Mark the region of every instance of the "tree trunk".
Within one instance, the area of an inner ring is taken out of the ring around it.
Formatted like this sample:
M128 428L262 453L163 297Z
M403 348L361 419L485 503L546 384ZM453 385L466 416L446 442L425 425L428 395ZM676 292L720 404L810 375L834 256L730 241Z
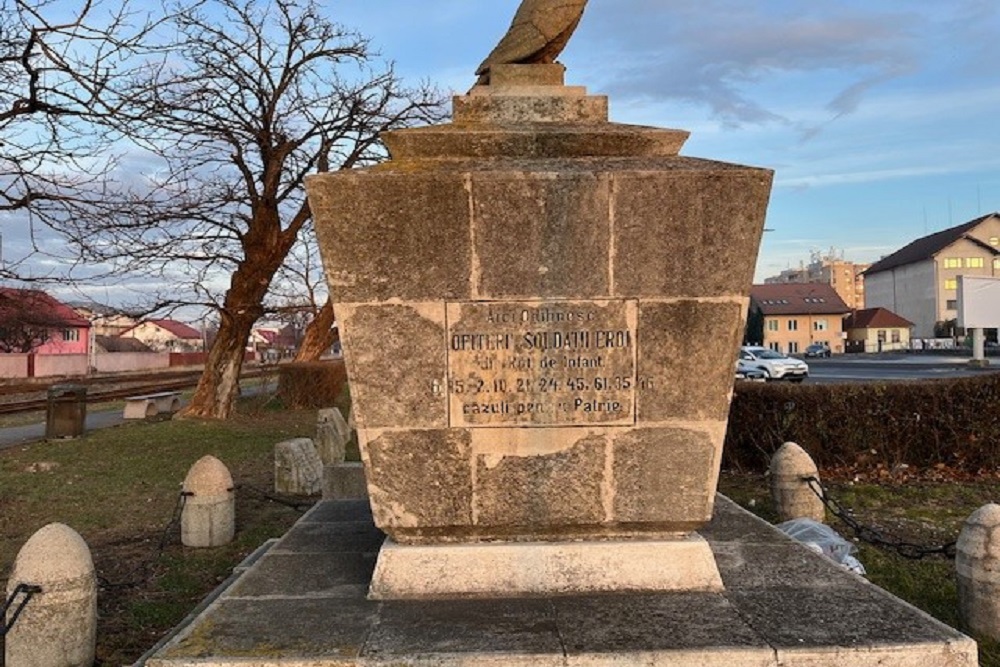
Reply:
M246 345L252 328L263 312L261 304L269 286L269 262L259 262L247 261L232 275L230 287L226 294L218 332L208 354L203 372L190 403L178 413L178 417L189 417L224 420L230 418L239 390L239 380L244 358Z
M335 316L332 302L329 298L306 328L303 339L293 361L301 362L317 361L325 351L329 349L337 339L337 333L334 328Z

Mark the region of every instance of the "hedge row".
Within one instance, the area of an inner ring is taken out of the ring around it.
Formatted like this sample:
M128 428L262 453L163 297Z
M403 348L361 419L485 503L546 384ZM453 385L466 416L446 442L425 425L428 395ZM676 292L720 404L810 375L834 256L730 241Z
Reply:
M322 408L333 407L346 386L347 380L346 368L342 359L317 362L294 362L279 366L279 377L276 396L288 408Z
M785 441L795 441L810 453L820 467L849 466L864 462L894 467L902 463L922 468L941 464L971 472L1000 467L1000 373L960 379L886 383L806 385L738 383L732 403L722 466L729 469L761 471L767 468L771 455Z

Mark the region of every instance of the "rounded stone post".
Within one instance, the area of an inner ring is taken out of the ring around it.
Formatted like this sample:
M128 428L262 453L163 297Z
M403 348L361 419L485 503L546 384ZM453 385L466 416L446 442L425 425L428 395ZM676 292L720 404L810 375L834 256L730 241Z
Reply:
M795 443L786 441L773 456L770 466L770 480L771 496L781 521L786 521L798 518L808 518L821 522L825 522L825 509L821 500L813 491L805 479L811 477L819 478L817 466L805 450Z
M964 624L971 630L994 639L1000 639L1000 530L1000 505L990 503L973 512L966 521L957 541L955 562L960 614Z
M17 556L7 586L8 598L20 584L39 586L42 590L29 600L6 636L5 663L11 667L91 667L95 659L97 612L97 594L95 570L88 546L76 531L62 523L52 523L37 531L24 545ZM18 599L8 613L8 622L17 606Z
M215 457L208 455L198 460L190 469L183 485L183 491L187 496L181 516L181 537L183 545L193 547L214 547L229 543L233 538L235 530L235 498L233 480L227 467Z

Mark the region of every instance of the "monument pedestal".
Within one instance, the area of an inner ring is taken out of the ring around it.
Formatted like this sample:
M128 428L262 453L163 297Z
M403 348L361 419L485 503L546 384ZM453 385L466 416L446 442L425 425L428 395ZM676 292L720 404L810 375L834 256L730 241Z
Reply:
M203 613L175 632L144 664L153 667L512 667L976 667L976 645L972 640L792 540L720 496L713 520L702 532L714 554L726 588L723 592L607 593L461 599L371 600L366 596L383 534L373 526L367 502L325 501L316 506L229 587L219 593Z
M696 539L684 540L711 518L735 364L772 176L771 171L677 156L687 132L610 123L606 98L562 85L562 66L512 65L492 68L490 84L455 99L453 124L387 133L384 138L393 160L369 169L316 175L306 182L332 297L335 301L375 524L397 543L381 555L375 595L419 595L412 581L425 553L406 547L451 545L452 549L429 549L446 560L483 561L470 581L448 590L421 580L443 595L514 593L614 591L611 578L620 575L619 590L703 590L718 585L707 549L689 559ZM661 565L656 577L630 570L608 554L633 552L638 544L655 546ZM610 561L602 577L573 541L595 550L590 562ZM578 569L562 572L557 563L569 560ZM520 576L535 558L542 567ZM504 567L505 553L521 564Z
M671 540L596 541L443 545L399 545L388 539L380 550L369 593L372 599L484 598L606 593L638 593L677 591L720 592L724 585L708 542L694 533Z

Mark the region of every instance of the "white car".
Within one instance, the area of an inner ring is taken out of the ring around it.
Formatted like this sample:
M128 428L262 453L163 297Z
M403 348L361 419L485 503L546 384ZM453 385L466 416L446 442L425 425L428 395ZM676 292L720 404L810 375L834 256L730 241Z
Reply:
M808 377L809 371L808 365L804 361L786 356L779 352L767 348L754 346L743 346L740 352L740 359L746 366L761 369L765 374L767 380L789 380L793 382L801 382Z

